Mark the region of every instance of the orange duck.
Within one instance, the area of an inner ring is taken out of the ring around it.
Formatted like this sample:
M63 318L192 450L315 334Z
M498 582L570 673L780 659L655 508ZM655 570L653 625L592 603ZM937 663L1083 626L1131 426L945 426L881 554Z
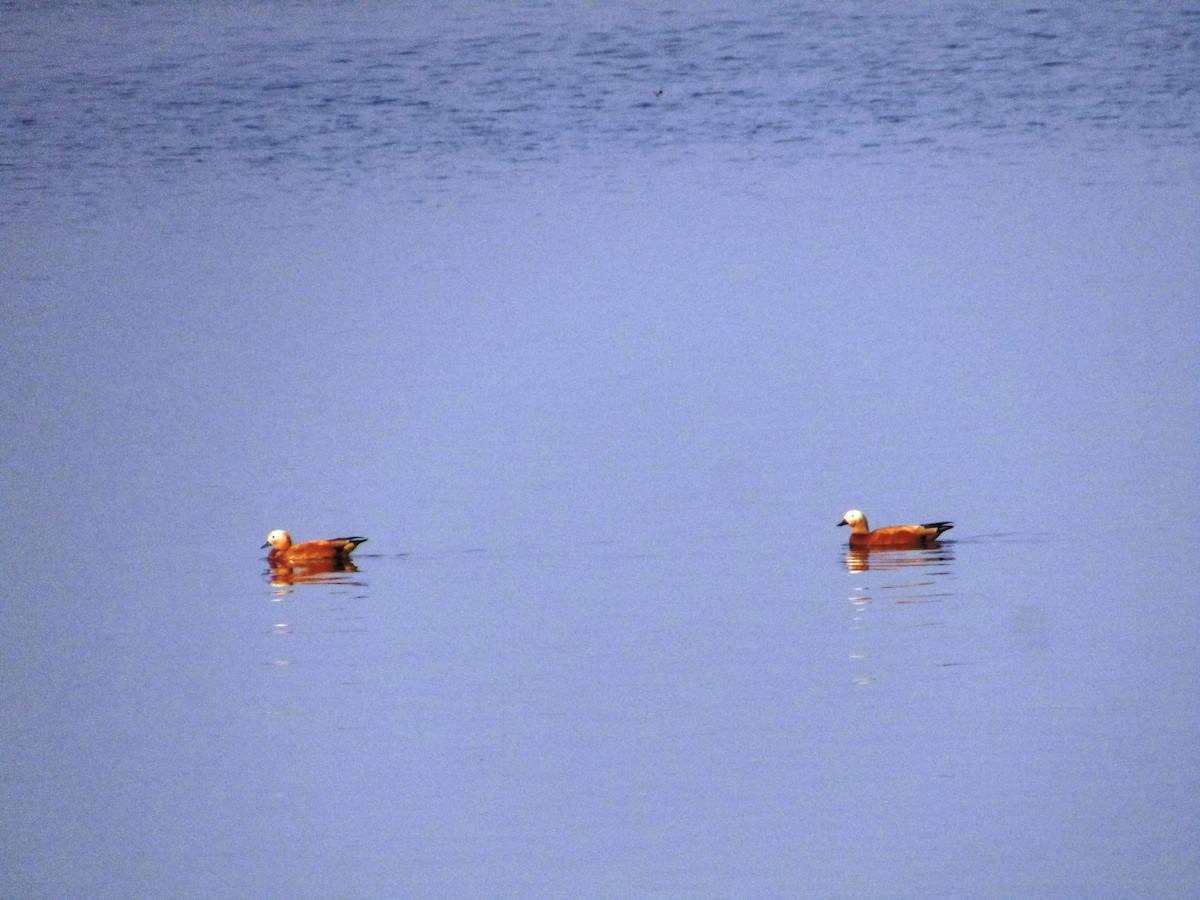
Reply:
M860 510L849 510L837 526L847 525L851 527L849 547L859 549L921 547L934 543L942 533L953 527L953 523L946 521L913 525L893 526L870 530L865 516Z
M271 565L297 564L302 565L320 562L347 561L353 550L368 539L360 536L317 540L293 544L289 533L283 530L274 530L268 534L267 541L261 548L272 547L267 558Z

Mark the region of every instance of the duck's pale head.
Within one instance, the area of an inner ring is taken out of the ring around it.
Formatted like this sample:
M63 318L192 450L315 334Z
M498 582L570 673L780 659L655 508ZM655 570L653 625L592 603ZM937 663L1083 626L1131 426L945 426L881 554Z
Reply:
M291 539L289 533L283 530L273 530L267 536L267 541L263 546L264 549L268 546L280 551L288 549L291 545Z
M845 514L838 526L849 525L854 533L864 533L869 530L866 517L860 510L849 510Z

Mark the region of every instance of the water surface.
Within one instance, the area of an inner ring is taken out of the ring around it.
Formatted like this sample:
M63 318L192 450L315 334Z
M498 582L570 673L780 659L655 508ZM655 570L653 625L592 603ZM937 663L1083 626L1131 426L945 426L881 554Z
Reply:
M1197 201L1197 12L1187 7L1104 4L1065 10L869 4L859 16L786 3L748 12L723 5L386 9L370 3L181 6L6 6L0 103L0 267L5 601L0 639L0 872L13 896L1188 896L1199 882L1196 548L1174 523L1195 505L1200 207ZM271 573L258 547L279 526L301 538L366 533L353 570L307 578ZM835 522L853 506L879 525L953 518L946 542L930 550L851 555Z

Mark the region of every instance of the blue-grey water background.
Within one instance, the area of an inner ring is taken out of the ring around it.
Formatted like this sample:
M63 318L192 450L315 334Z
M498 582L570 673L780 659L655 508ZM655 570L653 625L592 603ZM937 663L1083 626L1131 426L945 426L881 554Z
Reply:
M0 567L0 893L7 897L962 897L1200 896L1200 570L1194 526L1200 386L1200 7L1193 3L957 4L354 3L0 3ZM354 570L306 582L271 574L258 547L273 527L304 537L368 534ZM953 518L952 540L933 550L850 556L836 522L856 506L876 525Z

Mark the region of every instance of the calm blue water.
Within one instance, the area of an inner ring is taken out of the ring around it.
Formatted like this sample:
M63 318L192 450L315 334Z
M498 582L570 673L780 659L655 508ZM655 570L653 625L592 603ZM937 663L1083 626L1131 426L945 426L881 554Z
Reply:
M155 3L0 6L0 400L3 601L0 612L0 895L19 897L1193 896L1200 890L1200 619L1195 538L1200 272L1200 7L1114 3L1053 9L934 4L832 13L817 6L455 5L399 10L365 2L184 6ZM273 527L303 538L366 533L355 570L307 581L270 572L258 546ZM836 523L853 506L881 525L953 518L950 540L933 550L850 555Z

